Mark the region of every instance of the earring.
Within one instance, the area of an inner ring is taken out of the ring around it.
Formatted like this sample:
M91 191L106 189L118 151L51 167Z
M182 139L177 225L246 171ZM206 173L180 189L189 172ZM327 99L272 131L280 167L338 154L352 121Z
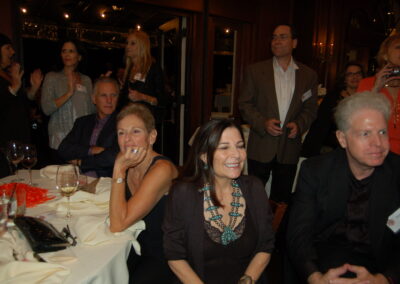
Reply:
M205 163L203 167L204 170L208 170L209 166L208 168L208 164Z

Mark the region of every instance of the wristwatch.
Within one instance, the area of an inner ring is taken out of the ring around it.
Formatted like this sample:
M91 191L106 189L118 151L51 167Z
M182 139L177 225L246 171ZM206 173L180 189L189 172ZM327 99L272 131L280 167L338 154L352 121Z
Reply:
M120 177L118 178L114 178L113 181L118 184L124 183L125 179L125 178Z

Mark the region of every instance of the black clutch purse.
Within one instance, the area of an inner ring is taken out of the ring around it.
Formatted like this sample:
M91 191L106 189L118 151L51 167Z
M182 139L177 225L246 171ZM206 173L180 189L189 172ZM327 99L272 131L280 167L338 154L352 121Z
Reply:
M41 219L32 217L24 216L19 216L14 219L14 223L23 234L29 243L32 249L35 253L39 253L56 251L64 249L71 245L68 241L66 237L61 233L52 225L46 221Z

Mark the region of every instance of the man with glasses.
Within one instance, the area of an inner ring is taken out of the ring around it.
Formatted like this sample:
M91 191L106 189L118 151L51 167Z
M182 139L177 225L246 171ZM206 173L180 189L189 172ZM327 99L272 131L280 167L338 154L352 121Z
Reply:
M271 47L273 58L266 61L259 62L249 66L245 73L239 103L239 108L243 117L251 126L247 150L248 154L248 168L249 174L257 176L266 184L272 170L272 182L270 198L277 202L289 202L292 187L296 172L297 164L300 155L302 134L307 131L316 116L317 108L317 76L315 72L303 64L295 60L292 56L293 49L297 46L297 36L295 30L290 25L280 25L275 28L272 36Z

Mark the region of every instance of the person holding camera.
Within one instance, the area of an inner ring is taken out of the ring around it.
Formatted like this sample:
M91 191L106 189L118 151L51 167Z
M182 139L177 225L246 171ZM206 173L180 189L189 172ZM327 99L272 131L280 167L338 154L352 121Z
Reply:
M400 89L400 34L394 34L385 39L381 45L377 57L378 64L380 68L378 72L374 76L363 79L358 87L357 92L360 92L368 90L372 90L384 94L390 101L392 110L388 127L389 134L390 150L396 154L400 154L400 95L399 97Z

